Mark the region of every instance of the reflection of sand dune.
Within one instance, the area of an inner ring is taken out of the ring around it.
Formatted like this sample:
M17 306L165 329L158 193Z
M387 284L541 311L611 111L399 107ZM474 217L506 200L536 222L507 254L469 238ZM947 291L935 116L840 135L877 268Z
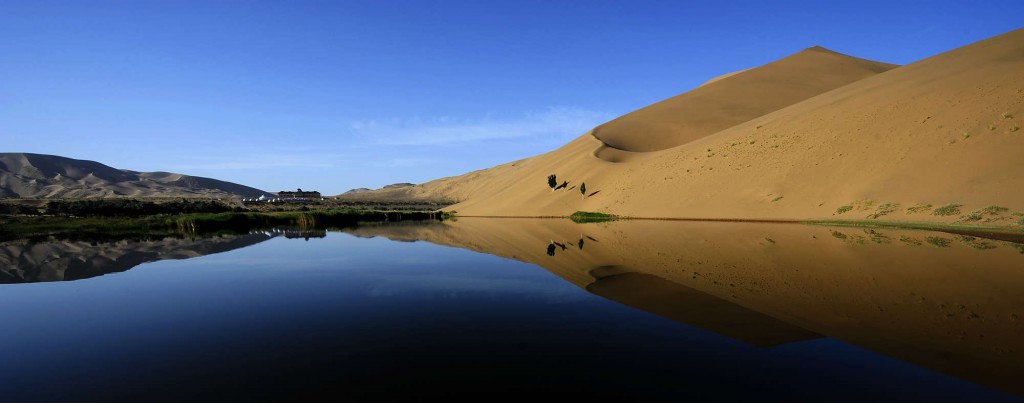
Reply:
M633 272L616 273L615 269L601 268L591 272L597 280L586 286L587 291L621 303L683 323L759 346L767 346L822 337L819 335L730 302L650 274Z
M924 231L887 231L777 224L641 221L624 221L596 224L577 224L564 220L462 218L401 234L406 241L416 239L478 251L536 264L571 282L608 298L724 335L762 345L825 335L969 380L1024 394L1024 386L1018 382L1024 375L1024 285L1024 245ZM553 241L574 244L582 233L601 241L587 243L585 249L567 248L549 256L545 248ZM388 237L386 228L365 229Z
M17 283L78 280L128 270L142 263L172 259L185 259L228 251L252 245L270 239L271 235L261 234L229 235L200 239L166 238L158 240L137 241L125 240L113 242L68 241L52 239L41 242L31 242L27 240L19 240L0 243L0 283Z

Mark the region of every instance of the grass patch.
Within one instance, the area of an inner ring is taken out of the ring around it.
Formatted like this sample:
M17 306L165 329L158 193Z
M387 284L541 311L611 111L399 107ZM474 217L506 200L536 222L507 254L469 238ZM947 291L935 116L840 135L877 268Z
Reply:
M908 215L909 214L914 214L931 210L932 205L928 203L919 203L911 207L908 207L906 211Z
M992 205L976 211L961 217L960 222L973 222L980 221L983 219L987 222L991 222L1009 218L1002 216L1009 211L1009 209L1001 206Z
M942 216L949 216L956 215L960 214L960 207L963 205L957 204L948 204L937 208L933 211L933 215Z
M840 207L836 210L835 214L842 214L850 211L854 208L853 207L852 205L845 205Z
M594 212L577 211L570 215L569 219L577 223L593 223L613 221L619 218L616 215Z
M899 209L900 205L896 203L887 203L885 204L879 205L874 213L869 215L867 218L872 219L876 219L894 212Z
M844 240L848 238L847 235L844 234L838 231L832 231L831 235L836 238L838 239L842 239Z

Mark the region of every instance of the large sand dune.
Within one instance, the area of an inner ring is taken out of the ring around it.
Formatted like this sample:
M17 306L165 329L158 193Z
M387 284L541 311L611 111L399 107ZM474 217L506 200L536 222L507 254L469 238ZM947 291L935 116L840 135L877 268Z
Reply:
M509 216L564 216L578 210L599 211L637 217L755 219L863 219L1015 225L1024 211L1024 132L1020 128L1024 112L1024 30L1018 30L900 67L845 56L815 47L770 64L715 79L694 90L631 113L600 126L550 153L455 177L441 179L403 190L404 197L446 198L462 201L451 208L462 215ZM550 173L569 185L553 193L545 182ZM582 199L577 185L587 184L587 197Z
M273 196L267 192L246 186L214 179L166 172L139 172L116 169L94 161L79 160L49 155L21 153L0 153L0 197L43 198L55 198L124 197L212 197L216 198Z

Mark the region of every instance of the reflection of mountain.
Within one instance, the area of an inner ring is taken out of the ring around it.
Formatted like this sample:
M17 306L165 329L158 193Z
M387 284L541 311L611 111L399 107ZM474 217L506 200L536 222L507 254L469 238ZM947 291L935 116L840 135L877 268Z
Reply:
M414 229L406 228L391 236L387 227L355 229L354 233L426 241L478 251L535 264L595 294L684 323L756 345L768 346L824 335L955 376L1024 395L1024 337L1024 255L1024 245L927 231L842 229L788 224L640 221L624 221L596 224L576 224L568 220L464 218ZM585 249L567 248L550 256L545 248L553 242L575 245L581 234L601 242L587 242Z
M252 245L270 239L270 234L257 233L245 235L226 235L208 238L190 239L170 237L158 240L137 241L127 240L101 243L77 240L59 240L52 238L42 242L19 240L0 243L0 283L18 283L78 280L128 270L142 263L171 259L184 259L228 251Z

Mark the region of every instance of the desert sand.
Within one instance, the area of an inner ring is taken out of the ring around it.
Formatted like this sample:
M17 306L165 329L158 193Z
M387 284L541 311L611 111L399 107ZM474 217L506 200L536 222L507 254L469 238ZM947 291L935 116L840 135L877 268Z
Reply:
M575 211L596 211L631 217L666 218L816 220L825 219L963 223L993 226L1024 225L1024 129L1024 30L1017 30L900 67L849 57L816 46L766 65L718 77L693 90L633 112L599 126L550 153L416 186L361 193L362 197L450 199L460 202L446 210L465 216L566 216ZM545 180L552 173L568 187L552 193ZM587 198L582 198L578 186L586 182Z

